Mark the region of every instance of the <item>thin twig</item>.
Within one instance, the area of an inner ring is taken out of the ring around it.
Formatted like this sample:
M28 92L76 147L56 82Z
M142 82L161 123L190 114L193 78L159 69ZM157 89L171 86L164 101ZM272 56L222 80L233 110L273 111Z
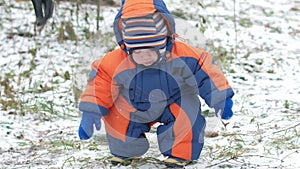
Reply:
M281 160L278 158L274 157L270 157L262 155L251 154L247 154L242 156L243 157L255 157L266 158L276 160Z
M284 129L280 130L277 131L272 133L273 134L285 131L296 127L300 125L300 123L297 124Z
M284 159L291 155L295 153L299 153L299 151L297 150L294 151L288 154L280 160L283 162L284 160Z
M71 156L67 158L63 163L61 168L65 168L64 167L67 162L69 162L69 160L73 160L74 163L75 161L75 157L73 156Z
M236 0L232 0L234 1L234 22L235 36L235 49L234 54L236 59L237 57L237 45L238 47L237 43L238 45L237 38L237 32L236 17Z
M230 123L228 122L226 123L222 120L221 115L222 117L222 112L220 109L218 112L218 118L221 122L224 127L224 128L226 132L226 126Z
M218 162L217 163L206 166L205 168L210 168L218 165L226 162L230 162L229 161L234 159L236 157L231 157L228 159L226 159L222 161Z
M206 166L206 168L210 168L218 165L224 163L229 162L231 160L235 160L238 158L235 156L233 156L228 159L226 159L222 161L216 163L208 166ZM243 155L239 157L248 157L246 156L250 157L254 157L256 156L262 158L267 158L275 160L280 160L280 159L277 158L271 157L261 155L257 155L253 154L255 155L247 154L249 155ZM296 151L292 153L288 155L286 156L288 156L294 153L298 153L298 151ZM251 164L254 165L258 165L256 164ZM282 160L281 158L282 161L285 157L286 158L285 156Z

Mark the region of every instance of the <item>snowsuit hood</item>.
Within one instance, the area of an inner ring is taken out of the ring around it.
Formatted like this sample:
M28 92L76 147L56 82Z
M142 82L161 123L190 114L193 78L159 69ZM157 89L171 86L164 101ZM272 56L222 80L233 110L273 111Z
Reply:
M137 17L142 17L157 12L161 14L167 25L168 33L168 37L166 51L170 52L173 46L173 38L175 34L175 24L173 16L171 14L167 8L163 0L145 0L141 1L135 0L122 0L122 4L120 9L115 18L114 23L114 32L118 45L127 53L128 53L126 47L124 43L122 32L122 19Z

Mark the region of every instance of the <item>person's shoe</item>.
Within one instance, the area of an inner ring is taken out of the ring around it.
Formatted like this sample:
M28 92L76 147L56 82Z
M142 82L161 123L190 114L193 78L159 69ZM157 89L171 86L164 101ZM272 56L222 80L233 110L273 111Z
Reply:
M191 163L191 161L180 159L179 158L169 157L168 159L164 160L164 163L167 167L172 168L182 168L187 165Z
M39 34L44 27L47 21L45 18L37 18L34 26L35 31L39 32Z
M121 164L125 162L125 159L124 159L117 157L112 157L114 158L110 158L112 159L110 160L112 165L116 165Z
M46 18L39 18L41 19L37 19L36 24L37 27L41 27L45 25L46 23Z
M115 157L111 158L111 160L110 160L112 165L120 165L118 164L125 166L129 165L130 163L131 165L132 160L138 159L135 157L129 157L117 156L113 156Z

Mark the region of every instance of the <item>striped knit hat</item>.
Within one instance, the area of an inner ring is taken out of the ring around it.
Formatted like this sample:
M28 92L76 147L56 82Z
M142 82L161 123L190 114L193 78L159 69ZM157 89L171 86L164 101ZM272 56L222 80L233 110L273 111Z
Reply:
M123 39L126 47L128 51L131 49L145 47L154 47L158 49L161 55L165 54L166 49L167 35L167 27L165 22L161 15L157 12L154 13L143 17L127 18L122 20L122 29Z

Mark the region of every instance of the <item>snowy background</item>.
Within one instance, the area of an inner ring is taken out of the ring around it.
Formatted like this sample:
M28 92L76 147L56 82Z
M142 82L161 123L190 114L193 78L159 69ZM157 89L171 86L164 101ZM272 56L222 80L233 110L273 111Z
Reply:
M141 160L125 166L112 167L109 162L110 156L103 128L87 141L80 141L76 133L80 119L80 113L77 108L78 98L84 86L91 62L116 47L112 27L113 19L119 8L119 4L100 6L100 30L96 32L96 4L80 4L78 9L75 3L57 1L54 14L40 34L36 34L33 24L35 20L34 10L30 1L0 0L0 144L0 168L127 168L165 168L156 159L165 159L159 153L154 132L147 133L151 147ZM205 145L198 163L185 168L300 168L300 41L300 0L222 0L203 1L191 0L166 0L169 10L177 17L179 34L196 46L203 47L212 53L216 62L226 75L236 93L234 100L234 116L225 128L217 119L211 118L214 123L213 130L219 132L218 137L205 138ZM213 111L204 105L205 116L211 116Z

